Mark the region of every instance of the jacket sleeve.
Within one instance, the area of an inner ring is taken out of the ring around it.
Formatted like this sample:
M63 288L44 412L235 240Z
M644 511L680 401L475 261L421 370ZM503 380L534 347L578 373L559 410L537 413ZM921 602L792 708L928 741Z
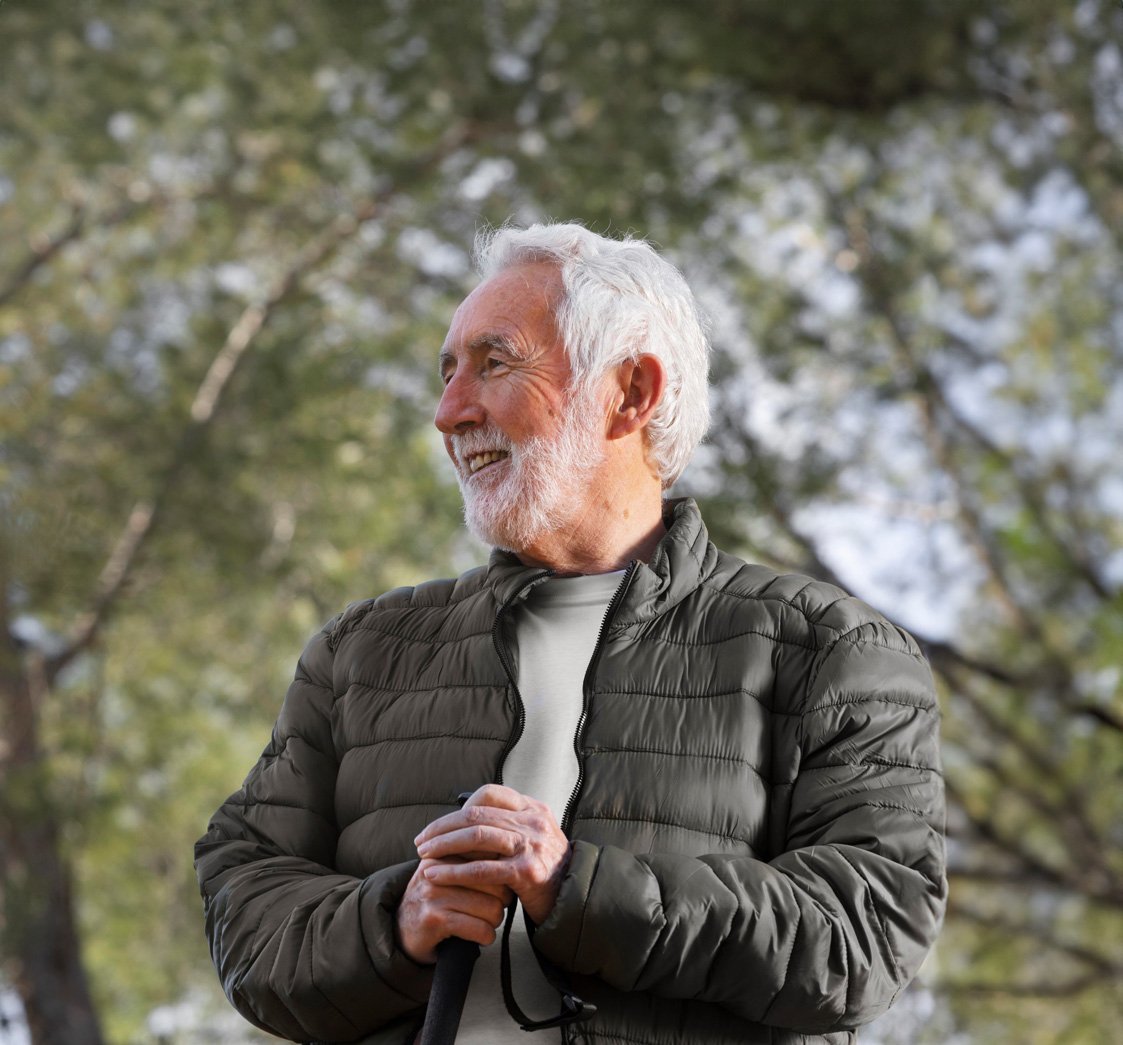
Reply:
M824 648L810 666L806 696L798 710L799 752L780 852L768 862L745 856L643 854L576 841L555 909L535 933L535 945L552 961L570 972L599 977L613 988L716 1003L753 1022L815 1033L850 1028L878 1017L917 972L938 931L945 903L942 778L938 758L938 712L930 670L911 639L883 621L846 632Z
M330 625L305 648L269 743L241 789L220 806L195 848L195 862L204 904L206 933L223 988L234 1007L255 1025L292 1040L352 1041L402 1021L399 1032L384 1040L407 1041L409 1017L425 1004L431 983L431 971L416 964L396 947L394 925L396 906L416 866L416 861L384 868L363 879L340 874L333 869L337 839L334 798L337 769L331 732L333 654L329 644Z

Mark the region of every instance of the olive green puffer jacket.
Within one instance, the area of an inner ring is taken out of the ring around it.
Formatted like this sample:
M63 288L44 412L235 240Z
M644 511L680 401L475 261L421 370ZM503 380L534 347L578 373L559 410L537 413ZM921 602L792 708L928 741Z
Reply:
M912 639L835 587L744 563L714 548L692 501L668 504L669 531L649 564L632 564L612 603L590 673L579 740L582 776L562 823L574 846L556 907L534 935L535 945L599 1011L591 1021L565 1028L568 1039L592 1044L852 1042L851 1029L881 1014L916 972L937 933L945 901L937 709L930 672ZM395 947L394 909L417 863L412 840L424 825L454 808L458 793L501 778L503 760L522 726L510 608L544 575L495 552L488 567L357 604L331 623L306 647L268 746L241 789L219 809L195 850L211 950L227 995L247 1019L291 1040L406 1042L420 1024L432 976Z

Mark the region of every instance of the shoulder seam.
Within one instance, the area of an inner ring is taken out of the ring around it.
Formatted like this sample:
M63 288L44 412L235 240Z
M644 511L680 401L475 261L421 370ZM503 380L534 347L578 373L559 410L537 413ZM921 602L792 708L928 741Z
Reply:
M822 650L835 641L871 624L888 623L887 618L871 607L872 616L844 631L831 625L823 623L821 617L833 607L843 602L850 601L861 603L860 599L848 593L844 593L821 608L819 617L813 617L804 609L794 604L794 600L810 587L814 585L827 583L808 578L808 582L790 597L764 593L752 594L735 591L727 587L719 586L707 580L703 580L699 586L715 593L742 601L762 603L771 602L785 606L798 615L813 628L824 628L833 633L825 642L805 647L811 649ZM834 585L829 585L832 589L839 590Z

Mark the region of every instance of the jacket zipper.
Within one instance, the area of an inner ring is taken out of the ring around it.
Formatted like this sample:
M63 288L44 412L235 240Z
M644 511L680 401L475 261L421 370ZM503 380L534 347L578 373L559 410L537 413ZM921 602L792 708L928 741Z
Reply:
M590 705L591 686L602 651L608 626L624 598L639 564L638 560L633 560L629 565L621 582L613 596L605 612L594 648L583 682L583 700L582 709L574 735L573 744L578 766L578 777L569 797L559 827L568 838L570 829L573 810L584 780L584 760L582 748L583 736Z
M567 803L560 826L562 832L568 835L568 824L572 809L583 782L584 766L581 750L581 740L589 706L590 683L600 656L608 624L621 602L639 563L634 559L630 564L605 613L591 659L583 681L583 705L573 741L578 764L578 778ZM492 630L492 642L512 688L516 706L516 722L500 758L496 773L496 783L503 784L503 769L510 752L521 738L525 728L525 707L509 657L500 637L500 631L503 617L512 605L534 585L552 575L552 571L548 571L530 580L499 608L494 619ZM569 1024L560 1026L562 1044L573 1042Z
M515 701L516 715L515 725L501 754L497 769L495 783L503 784L503 769L510 752L521 738L525 728L525 706L518 687L514 671L500 637L500 629L503 617L514 603L532 587L552 575L552 571L545 571L528 581L505 603L497 610L492 629L492 642L510 684Z

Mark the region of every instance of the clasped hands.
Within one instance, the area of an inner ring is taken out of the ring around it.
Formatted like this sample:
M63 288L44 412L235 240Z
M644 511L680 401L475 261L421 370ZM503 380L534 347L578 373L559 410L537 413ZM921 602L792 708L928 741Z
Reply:
M569 858L569 843L546 804L503 785L488 784L475 791L461 809L433 821L414 839L421 861L408 884L397 911L398 942L409 957L421 964L435 963L437 944L453 935L486 946L494 941L506 908L516 896L533 923L542 923L554 905Z

